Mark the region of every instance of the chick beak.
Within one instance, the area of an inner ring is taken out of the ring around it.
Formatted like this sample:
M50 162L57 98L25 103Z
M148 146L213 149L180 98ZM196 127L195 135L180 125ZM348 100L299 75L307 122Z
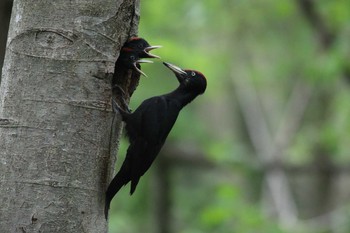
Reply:
M136 63L135 61L133 65L136 71L140 73L142 75L146 77L149 77L142 71L141 70L138 66L140 63L152 63L154 62L147 60L143 59L139 59L141 60L137 60Z
M187 76L187 73L185 71L178 67L172 64L165 62L163 62L164 65L172 71L173 71L173 72L177 78L180 83L182 83Z
M148 57L149 58L159 58L161 57L150 53L150 51L158 48L160 48L163 46L148 46L150 47L146 47L144 50L144 51Z

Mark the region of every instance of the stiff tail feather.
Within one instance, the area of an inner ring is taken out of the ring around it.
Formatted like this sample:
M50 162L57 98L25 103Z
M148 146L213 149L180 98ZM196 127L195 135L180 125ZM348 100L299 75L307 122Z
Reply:
M121 169L113 179L108 187L106 193L105 204L104 215L105 213L105 218L108 219L108 213L110 206L110 204L113 198L120 189L130 181L130 179L125 170L123 169Z

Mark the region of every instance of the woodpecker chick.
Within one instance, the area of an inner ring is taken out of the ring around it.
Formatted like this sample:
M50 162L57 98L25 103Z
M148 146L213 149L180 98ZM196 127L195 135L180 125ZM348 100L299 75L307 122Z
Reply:
M120 51L119 56L115 64L114 73L112 81L112 99L118 100L123 109L127 109L127 101L133 93L138 85L141 74L147 77L145 73L141 71L140 63L152 63L152 61L146 60L143 58L161 58L158 56L150 53L151 50L162 47L160 46L151 46L145 39L137 37L132 37L124 44Z
M141 58L161 58L158 56L150 53L150 51L161 47L162 46L151 46L145 39L137 37L132 37L132 38L128 40L122 48L118 59L121 63L123 65L129 69L133 69L143 75L147 77L145 73L141 71L140 67L140 63L152 63L154 62L147 60Z
M137 37L131 37L123 47L122 50L124 49L124 51L132 50L133 51L137 51L140 58L161 58L158 56L150 53L150 51L154 49L160 48L163 46L151 46L145 39Z
M173 71L179 82L179 86L173 91L167 94L146 99L133 113L127 111L123 111L115 102L114 106L116 107L115 111L119 111L125 124L126 131L130 144L128 148L126 156L121 168L110 184L106 192L105 209L105 217L108 218L108 212L111 200L122 187L131 181L130 195L133 194L140 179L150 167L161 149L176 120L181 109L205 91L207 83L203 74L194 70L183 70L169 63L164 63L164 65Z

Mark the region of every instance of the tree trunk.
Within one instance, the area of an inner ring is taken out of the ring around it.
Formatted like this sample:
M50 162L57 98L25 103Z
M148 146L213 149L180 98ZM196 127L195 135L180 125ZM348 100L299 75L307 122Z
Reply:
M12 7L12 0L1 0L0 3L0 26L1 24L0 33L0 84L1 82L1 75L2 71L1 68L2 68L5 51L5 47L7 36L8 29L10 16Z
M108 72L113 70L114 63L118 56L118 52L128 37L136 33L139 16L139 1L117 0L74 1L60 0L52 1L46 0L14 0L0 92L0 232L107 232L107 226L103 213L105 189L112 175L115 159L116 147L121 128L120 119L113 121L114 114L111 110L111 81Z

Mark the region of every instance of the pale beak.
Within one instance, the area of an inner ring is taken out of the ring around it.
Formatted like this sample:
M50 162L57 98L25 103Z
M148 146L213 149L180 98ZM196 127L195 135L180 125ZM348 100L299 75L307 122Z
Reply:
M183 70L180 68L172 64L165 62L162 63L167 67L172 71L173 71L177 78L180 83L183 82L186 77L187 77L187 73Z
M142 63L152 63L154 62L147 60L143 59L139 59L141 60L138 60L133 64L136 71L143 75L143 76L148 77L142 70L137 67L137 64Z
M150 47L146 47L144 50L144 51L147 55L149 58L159 58L161 57L150 53L150 51L158 48L160 48L163 46L148 46Z

